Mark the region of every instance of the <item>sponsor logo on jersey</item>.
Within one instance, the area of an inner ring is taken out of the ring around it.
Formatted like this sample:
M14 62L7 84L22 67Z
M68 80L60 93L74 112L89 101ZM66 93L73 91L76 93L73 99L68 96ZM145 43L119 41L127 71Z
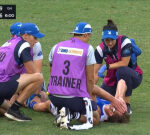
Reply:
M64 47L59 47L57 51L58 54L73 55L78 56L82 56L83 54L83 49L72 48Z

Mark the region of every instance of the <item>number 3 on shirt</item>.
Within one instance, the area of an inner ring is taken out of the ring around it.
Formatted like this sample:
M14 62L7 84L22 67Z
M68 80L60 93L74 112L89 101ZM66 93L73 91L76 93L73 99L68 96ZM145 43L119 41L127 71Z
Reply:
M63 74L66 75L69 73L70 61L66 60L64 62L65 68L63 70Z

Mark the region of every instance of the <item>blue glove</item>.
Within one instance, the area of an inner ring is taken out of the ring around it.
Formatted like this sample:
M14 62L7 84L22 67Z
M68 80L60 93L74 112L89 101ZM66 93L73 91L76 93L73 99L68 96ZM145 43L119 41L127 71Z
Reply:
M104 78L105 77L104 74L105 70L107 70L107 69L106 65L104 65L99 69L98 74L98 75L100 78Z

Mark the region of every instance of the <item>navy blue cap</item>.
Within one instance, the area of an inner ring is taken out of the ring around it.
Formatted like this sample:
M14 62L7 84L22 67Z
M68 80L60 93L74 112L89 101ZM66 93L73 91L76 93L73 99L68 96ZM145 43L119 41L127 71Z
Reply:
M37 38L41 38L45 36L43 33L40 33L38 26L32 23L24 23L21 28L20 30L20 34L26 34L31 35Z
M71 31L70 33L80 34L91 33L92 33L92 29L91 25L85 22L79 22L75 27L72 33Z
M116 40L118 35L118 32L115 30L104 30L102 33L102 40L107 39L105 38L110 38L114 40Z

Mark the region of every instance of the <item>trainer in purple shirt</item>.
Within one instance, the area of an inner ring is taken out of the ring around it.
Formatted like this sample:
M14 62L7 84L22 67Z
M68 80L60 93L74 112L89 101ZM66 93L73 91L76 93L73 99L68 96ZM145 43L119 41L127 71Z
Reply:
M88 44L89 39L90 41L92 30L91 25L85 22L79 22L75 27L73 31L74 36L68 40L60 42L54 46L51 50L49 55L50 69L50 76L48 88L48 92L50 93L49 97L53 104L62 112L64 106L66 108L63 110L69 110L74 115L77 111L78 113L79 114L86 114L86 109L84 101L84 98L90 98L94 84L94 64L96 63L94 55L94 50L92 46ZM60 121L57 121L60 118L57 118L56 122L56 124L61 123ZM79 119L80 115L76 115L77 117L75 118ZM65 124L60 125L62 129ZM61 114L58 115L61 116Z
M20 33L19 33L21 36L16 35L9 40L2 46L0 48L0 106L5 109L9 109L8 110L5 114L5 116L11 119L18 121L29 121L32 119L28 117L21 113L19 109L27 98L33 94L31 93L35 93L35 90L39 89L41 87L43 80L43 76L39 73L34 73L36 72L32 59L33 59L30 52L34 45L38 40L38 38L42 38L45 35L39 32L39 28L35 24L31 23L23 23L20 29ZM7 103L4 99L10 99L14 93L19 93L17 92L22 91L21 93L11 107L7 108ZM22 71L24 67L26 71L26 73L22 74Z

